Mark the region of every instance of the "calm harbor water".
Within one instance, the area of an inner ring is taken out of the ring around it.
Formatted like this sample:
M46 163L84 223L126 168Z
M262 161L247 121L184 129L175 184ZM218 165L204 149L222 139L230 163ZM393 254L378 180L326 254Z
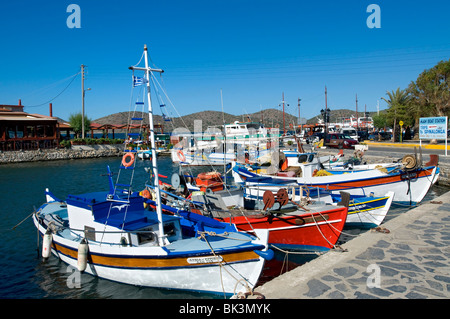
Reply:
M70 299L85 298L122 298L154 298L158 299L173 298L211 298L211 295L131 286L100 279L86 274L81 274L81 288L69 288L67 281L72 272L66 265L53 256L44 262L37 250L37 232L30 218L26 219L22 224L12 229L45 201L44 190L48 187L58 198L65 199L67 194L78 194L95 190L108 190L106 165L110 165L112 172L117 172L120 158L101 158L91 159L14 164L0 166L0 190L2 206L0 210L0 244L2 255L0 262L0 298L31 298L35 299L42 298ZM287 256L281 252L276 252L276 260L268 263L264 274L263 281L278 275L287 269L291 269L313 257L291 254ZM150 162L138 160L134 180L134 190L141 190L148 181L148 175L143 168L150 166ZM170 177L178 168L172 165L170 157L159 157L160 174ZM426 197L426 202L447 191L447 188L435 186ZM341 236L340 243L345 242L362 231L353 229L345 231L345 235ZM392 207L387 218L392 218L407 211L407 207Z

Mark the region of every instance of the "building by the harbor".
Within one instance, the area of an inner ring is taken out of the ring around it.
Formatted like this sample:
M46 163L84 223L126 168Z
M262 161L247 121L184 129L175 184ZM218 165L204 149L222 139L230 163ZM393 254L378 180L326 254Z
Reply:
M70 130L70 126L66 123L60 123L57 118L52 116L52 104L49 105L49 116L38 114L32 114L24 112L24 107L19 99L18 105L0 105L0 151L9 151L30 150L54 148L59 147L60 133L61 130Z

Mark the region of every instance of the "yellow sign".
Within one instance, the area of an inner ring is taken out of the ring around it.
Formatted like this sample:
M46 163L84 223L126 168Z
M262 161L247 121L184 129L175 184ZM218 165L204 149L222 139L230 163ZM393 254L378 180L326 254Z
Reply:
M403 121L400 121L399 124L401 126L403 126L404 122L403 124Z

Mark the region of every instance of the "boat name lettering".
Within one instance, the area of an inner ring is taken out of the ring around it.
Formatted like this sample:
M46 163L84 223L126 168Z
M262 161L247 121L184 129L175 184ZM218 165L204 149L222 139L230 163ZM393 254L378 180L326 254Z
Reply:
M210 263L215 263L220 262L224 259L220 256L209 256L207 257L196 257L188 258L187 261L189 264L193 264Z
M403 180L414 179L418 177L418 174L416 172L412 172L410 173L405 173L400 175L402 181Z

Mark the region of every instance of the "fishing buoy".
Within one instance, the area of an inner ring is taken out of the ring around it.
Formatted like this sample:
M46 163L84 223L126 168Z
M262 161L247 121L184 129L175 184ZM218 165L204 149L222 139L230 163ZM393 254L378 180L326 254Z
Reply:
M87 263L88 246L87 241L83 238L78 247L77 266L78 270L81 272L82 272L86 269Z
M46 259L50 257L51 253L52 238L52 234L50 230L48 228L45 234L44 233L43 242L42 253L42 257Z

